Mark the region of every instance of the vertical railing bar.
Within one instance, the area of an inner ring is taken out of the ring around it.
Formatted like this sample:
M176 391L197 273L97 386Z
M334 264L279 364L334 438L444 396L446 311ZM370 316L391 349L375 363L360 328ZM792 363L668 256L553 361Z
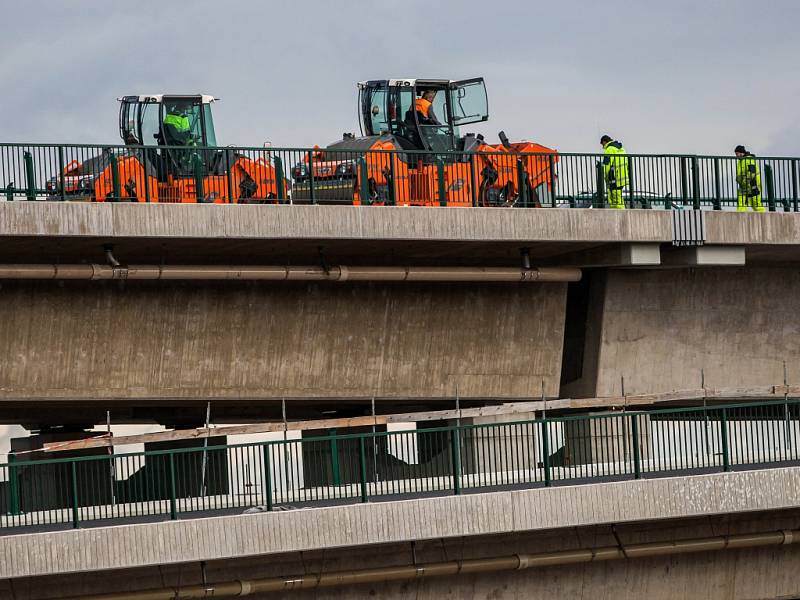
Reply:
M544 478L544 483L546 487L550 487L551 483L549 437L549 433L548 420L544 417L541 422L542 424L542 448L543 456Z
M79 528L79 515L77 473L76 461L70 462L71 468L71 481L72 503L72 525L74 529Z

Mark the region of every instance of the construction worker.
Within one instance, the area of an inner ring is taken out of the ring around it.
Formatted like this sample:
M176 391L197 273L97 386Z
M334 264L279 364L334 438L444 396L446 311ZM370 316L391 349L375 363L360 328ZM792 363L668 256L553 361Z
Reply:
M742 145L737 145L734 151L737 158L736 175L736 179L738 188L737 203L737 211L742 212L746 212L750 206L755 212L764 212L765 210L761 201L761 178L757 162L755 156L751 153Z
M611 208L618 209L625 209L625 205L622 192L625 186L629 184L628 175L628 163L627 154L624 148L620 142L612 139L609 135L602 135L600 142L604 150L605 155L602 162L604 171L604 177L608 191L609 204Z
M166 145L186 146L190 138L190 122L188 118L178 105L171 105L167 107L167 113L163 120L164 138Z
M427 90L422 92L421 97L415 100L415 108L418 115L420 124L425 125L441 125L441 124L435 115L432 105L436 95L436 91L432 90Z

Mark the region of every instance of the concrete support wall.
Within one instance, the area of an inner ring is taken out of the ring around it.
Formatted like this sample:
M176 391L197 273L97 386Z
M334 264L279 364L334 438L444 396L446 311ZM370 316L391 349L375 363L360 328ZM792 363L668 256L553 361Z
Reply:
M737 387L783 384L785 360L790 384L800 382L800 313L797 309L797 294L800 289L800 273L797 269L748 267L662 270L612 270L598 280L592 292L594 307L590 309L586 336L584 378L563 388L561 392L587 396L620 395L622 376L627 394L666 392L671 390L700 388L703 368L707 387ZM602 310L599 328L593 316L599 306ZM596 297L602 290L602 300Z
M96 283L4 283L0 291L0 355L6 358L0 374L0 400L77 398L91 400L154 398L280 399L286 398L434 398L454 395L457 384L462 398L528 398L539 391L544 378L547 395L557 396L560 375L566 284L520 285L266 285L240 283L183 285L145 284L107 285Z
M400 599L532 599L591 598L601 600L674 600L759 600L796 597L800 592L800 545L790 545L615 561L449 577L434 577L413 581L388 582L248 596L254 600L268 599L307 600L379 598ZM617 545L610 526L553 530L539 533L423 541L411 543L314 551L206 563L206 581L210 583L268 577L323 573L352 569L410 565L415 557L418 564L453 560ZM0 580L0 600L55 600L63 597L167 587L175 590L202 582L200 562L119 571ZM759 514L742 517L709 517L660 523L620 525L615 529L622 544L669 541L726 534L752 533L796 528L800 522L797 511L783 513Z
M607 419L587 420L567 420L563 422L565 443L563 465L571 465L624 462L632 460L634 453L634 440L638 439L640 460L649 458L650 419L648 415L639 415L635 417L620 416L612 420ZM633 418L637 419L638 437L633 434Z
M92 528L67 531L0 536L0 580L6 578L120 569L334 549L349 546L371 546L427 539L456 539L481 535L513 535L536 531L659 520L670 520L728 514L796 509L800 504L800 467L752 471L530 489L339 506Z

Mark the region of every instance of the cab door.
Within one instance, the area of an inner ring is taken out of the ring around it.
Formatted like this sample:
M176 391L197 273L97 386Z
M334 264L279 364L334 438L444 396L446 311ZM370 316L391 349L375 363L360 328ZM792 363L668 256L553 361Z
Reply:
M454 82L450 90L450 101L452 117L452 123L454 127L488 120L488 98L483 78L473 78Z

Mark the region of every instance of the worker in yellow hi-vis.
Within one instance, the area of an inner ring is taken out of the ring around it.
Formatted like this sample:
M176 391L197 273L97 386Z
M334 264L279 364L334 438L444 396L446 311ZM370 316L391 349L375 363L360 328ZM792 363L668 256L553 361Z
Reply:
M629 184L628 163L627 153L620 142L612 139L609 135L603 135L600 141L605 154L603 161L604 176L608 191L609 204L611 208L618 209L625 209L625 205L622 190Z
M737 211L742 212L746 212L749 206L756 212L764 212L765 209L761 201L761 180L760 173L755 156L751 153L742 145L737 145L734 151L737 158L736 173L736 179L738 188L737 203Z

